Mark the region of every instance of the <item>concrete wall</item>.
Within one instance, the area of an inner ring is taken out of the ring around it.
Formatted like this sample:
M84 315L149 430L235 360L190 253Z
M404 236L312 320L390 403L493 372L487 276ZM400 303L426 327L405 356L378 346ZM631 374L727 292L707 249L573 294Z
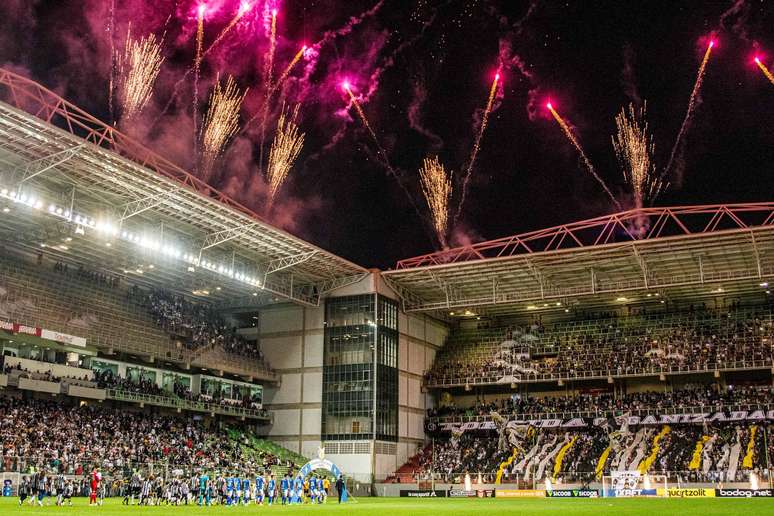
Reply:
M274 424L264 429L267 437L288 448L309 457L315 457L320 446L323 349L323 327L324 307L309 308L286 304L262 310L260 314L259 337L262 349L269 363L280 375L279 386L266 385L264 391L264 407L274 413Z
M438 349L442 346L449 330L441 323L425 315L407 314L401 312L399 316L399 354L398 358L399 370L399 438L394 465L386 466L386 459L377 464L377 474L391 474L422 448L425 439L424 428L424 416L427 409L433 406L433 397L428 393L422 393L422 375L431 367Z
M265 309L260 312L259 336L262 349L272 367L280 374L280 385L274 386L266 385L264 391L264 406L274 412L274 424L266 430L266 436L281 445L310 457L316 456L321 443L321 412L324 339L324 304L316 308L305 308L288 304ZM392 473L420 449L424 442L424 416L426 409L432 406L432 397L422 392L422 374L431 367L437 351L444 343L448 331L445 325L425 315L409 315L399 312L399 373L399 428L398 443L386 443L379 450L394 449L394 453L378 453L373 458L370 453L337 454L325 453L349 475L356 475L360 482L370 482L373 460L377 478L384 478ZM377 273L372 273L359 282L336 290L334 296L359 295L376 292L397 300L396 295ZM329 450L338 450L337 445L331 444Z
M22 390L27 390L50 393L51 394L60 394L61 390L61 384L58 382L53 382L38 380L34 380L26 378L19 378L18 388Z
M5 358L5 365L15 368L18 364L24 370L37 373L50 373L56 377L68 377L72 378L92 380L94 375L93 371L86 369L59 364L55 364L34 360L9 356Z

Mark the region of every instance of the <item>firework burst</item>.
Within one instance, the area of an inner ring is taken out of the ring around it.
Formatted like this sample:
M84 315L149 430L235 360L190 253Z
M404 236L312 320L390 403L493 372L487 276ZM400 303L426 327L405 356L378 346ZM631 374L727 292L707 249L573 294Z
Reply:
M611 199L618 209L621 209L621 205L609 189L607 185L596 172L595 169L578 141L567 124L557 112L554 108L551 102L547 102L546 107L550 112L555 120L559 125L567 138L577 150L581 159L589 172L596 180Z
M461 213L466 198L467 190L468 185L479 150L482 138L488 124L488 118L491 112L497 89L500 76L498 72L494 78L490 90L487 103L482 117L481 124L474 143L462 183L462 188L461 197L454 218L455 224Z
M433 225L440 243L442 247L446 247L446 236L448 228L448 220L449 202L452 192L451 173L447 174L446 170L437 157L424 159L423 165L419 170L422 191L426 200L431 213Z
M642 207L644 202L649 199L653 200L658 194L662 186L660 178L655 175L655 165L653 161L655 147L652 136L648 131L648 125L646 119L646 103L640 108L636 108L632 102L627 109L623 108L615 119L617 131L612 137L612 145L626 181L631 185L637 208Z
M159 73L161 65L164 59L161 53L161 42L152 34L139 39L132 39L130 26L127 33L127 38L124 53L119 62L119 95L124 119L129 119L141 112L151 97L154 85Z
M286 179L303 147L305 134L299 131L297 120L299 105L297 105L291 110L285 110L284 105L278 121L276 134L270 150L266 172L266 179L269 185L269 211L278 192Z
M667 164L662 173L661 178L664 179L671 170L689 124L694 112L696 101L702 86L707 64L712 50L715 44L715 40L711 40L708 45L700 65L694 86L689 99L687 110L669 157Z
M203 120L201 137L202 169L205 180L209 178L213 171L215 163L230 140L239 131L239 113L247 90L240 92L233 78L229 76L224 85L218 80L210 97L208 110Z

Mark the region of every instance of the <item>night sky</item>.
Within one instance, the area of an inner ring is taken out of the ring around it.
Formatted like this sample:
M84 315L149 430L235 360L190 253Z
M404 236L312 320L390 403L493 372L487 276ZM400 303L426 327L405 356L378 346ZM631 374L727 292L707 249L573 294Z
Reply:
M461 218L451 237L456 244L499 237L614 212L615 208L580 162L577 154L543 106L549 97L572 127L598 172L627 209L633 205L611 145L615 114L630 102L647 102L648 120L655 139L657 170L663 170L684 116L701 58L713 33L717 43L709 61L698 104L670 178L671 187L656 200L657 205L771 201L774 190L774 88L751 60L757 54L774 69L774 2L767 0L729 1L543 1L251 0L251 10L202 64L201 88L208 93L217 75L234 75L241 87L250 87L242 112L242 123L258 111L263 94L261 77L268 41L263 16L266 1L278 9L276 70L282 70L304 42L314 50L293 72L272 104L266 149L282 102L300 103L300 128L308 134L304 149L271 213L266 213L266 187L258 170L259 132L254 125L234 139L222 159L213 184L275 223L312 242L364 266L388 268L400 259L437 250L416 171L426 155L435 155L455 173L454 209L459 198L461 169L465 168L494 73L500 68L502 83L478 155ZM129 125L114 117L118 126L189 170L194 170L191 82L186 81L168 111L162 114L176 82L193 61L196 1L188 0L115 0L114 32L110 33L110 0L4 0L0 5L0 64L39 81L107 122L111 120L108 100L111 46L122 50L130 21L133 35L164 34L164 63L150 106ZM339 85L348 78L401 181L389 175L374 144ZM209 0L204 45L211 43L237 10L240 0Z

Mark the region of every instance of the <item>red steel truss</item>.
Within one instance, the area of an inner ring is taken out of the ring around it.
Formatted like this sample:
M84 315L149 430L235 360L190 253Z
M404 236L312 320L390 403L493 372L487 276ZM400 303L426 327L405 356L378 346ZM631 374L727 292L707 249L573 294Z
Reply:
M660 207L636 209L554 227L445 250L399 261L396 269L407 269L529 254L567 249L576 249L607 244L638 241L673 236L681 236L755 227L774 225L774 201L761 203L704 205L696 206Z
M216 200L252 218L266 222L262 217L148 148L139 142L105 123L41 85L29 79L0 67L0 98L14 107L31 114L70 133L101 147L110 150L151 170L164 177L175 181L181 185L202 195Z

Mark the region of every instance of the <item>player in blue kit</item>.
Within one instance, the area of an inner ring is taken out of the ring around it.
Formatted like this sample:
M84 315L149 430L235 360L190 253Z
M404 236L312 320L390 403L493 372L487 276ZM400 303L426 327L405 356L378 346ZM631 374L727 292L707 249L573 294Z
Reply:
M241 479L236 475L233 479L234 487L234 496L232 500L232 505L238 505L240 501L241 497Z
M225 505L230 506L232 502L234 494L234 479L230 476L226 476L226 496Z
M290 483L288 474L284 475L280 482L280 489L281 501L282 505L286 505L289 501L290 487Z
M309 489L310 503L315 503L316 499L316 495L317 483L316 479L314 475L313 474L310 478L309 483Z
M267 496L269 501L268 503L270 507L273 503L276 492L276 482L273 474L271 474L268 482L267 491Z
M295 498L298 503L304 503L304 477L299 473L296 478L295 487Z
M262 505L265 495L265 481L264 474L260 474L262 475L256 477L255 482L255 494L254 496L256 503Z
M250 500L250 482L249 478L242 478L242 501L243 505L248 505Z

